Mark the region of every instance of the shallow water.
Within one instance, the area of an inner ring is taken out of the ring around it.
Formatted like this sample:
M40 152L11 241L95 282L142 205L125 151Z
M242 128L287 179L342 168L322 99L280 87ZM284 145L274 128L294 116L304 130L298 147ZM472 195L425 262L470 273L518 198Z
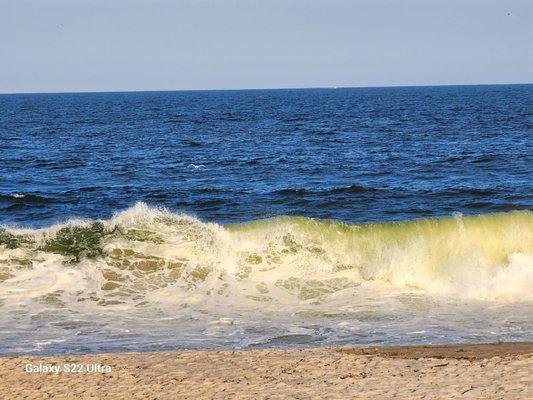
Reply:
M240 348L402 343L443 343L533 339L533 227L529 114L532 85L506 86L211 92L183 92L35 95L0 95L0 138L0 258L0 353L45 353L204 348Z

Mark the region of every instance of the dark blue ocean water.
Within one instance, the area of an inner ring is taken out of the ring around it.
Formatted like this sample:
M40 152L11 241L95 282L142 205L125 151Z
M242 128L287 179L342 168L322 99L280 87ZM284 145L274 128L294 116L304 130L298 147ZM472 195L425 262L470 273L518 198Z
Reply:
M447 215L457 212L472 214L532 208L532 85L500 85L496 86L469 86L335 89L164 92L0 95L0 223L24 226L42 226L73 217L105 218L140 201L194 214L205 220L234 223L285 214L354 221L383 221Z

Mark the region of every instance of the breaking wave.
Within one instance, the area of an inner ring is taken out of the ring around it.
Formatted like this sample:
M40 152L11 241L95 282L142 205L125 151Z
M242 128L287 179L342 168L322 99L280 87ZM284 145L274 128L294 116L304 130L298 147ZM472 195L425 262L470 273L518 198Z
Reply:
M155 302L174 302L183 306L224 298L240 304L278 304L326 303L331 300L353 301L353 293L362 290L384 293L388 291L411 291L434 296L452 296L469 299L499 301L533 301L533 213L526 211L466 217L460 216L392 223L372 223L357 225L298 217L281 217L228 226L202 222L195 218L140 203L106 221L77 221L42 229L0 229L0 299L38 298L53 302L93 302L100 305Z

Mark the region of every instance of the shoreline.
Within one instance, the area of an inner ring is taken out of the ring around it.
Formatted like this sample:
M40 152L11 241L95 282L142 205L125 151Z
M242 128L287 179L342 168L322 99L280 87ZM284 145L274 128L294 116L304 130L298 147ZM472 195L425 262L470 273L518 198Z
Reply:
M0 391L5 399L62 398L69 396L77 398L188 399L274 399L291 398L300 399L419 398L494 398L517 399L533 398L533 384L530 378L533 373L533 342L503 342L505 343L318 348L304 349L218 350L197 350L191 351L38 356L0 356ZM68 371L73 364L80 371ZM28 373L27 364L33 365Z

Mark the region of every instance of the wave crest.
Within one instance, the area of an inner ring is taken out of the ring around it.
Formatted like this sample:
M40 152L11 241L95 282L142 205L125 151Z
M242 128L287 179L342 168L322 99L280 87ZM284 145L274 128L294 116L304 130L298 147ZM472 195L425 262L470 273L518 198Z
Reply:
M533 301L533 212L519 212L390 223L373 223L357 225L299 217L281 217L228 226L202 222L193 217L140 203L106 221L71 221L66 224L35 230L0 229L0 279L3 283L2 298L49 296L62 301L71 293L73 301L93 301L103 305L151 302L173 302L185 305L221 298L241 304L291 304L353 301L353 295L359 291L382 293L413 291L435 296L454 296L468 299L502 301Z

